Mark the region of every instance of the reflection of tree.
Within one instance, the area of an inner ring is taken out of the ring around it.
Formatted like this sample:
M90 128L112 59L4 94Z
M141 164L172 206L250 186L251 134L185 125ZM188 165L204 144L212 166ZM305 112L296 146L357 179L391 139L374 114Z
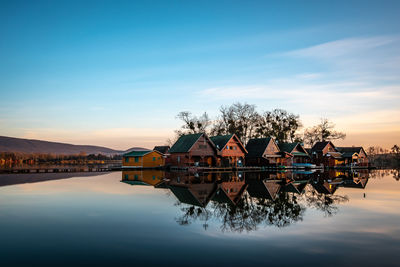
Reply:
M384 178L384 177L389 175L391 172L391 170L389 169L384 169L380 170L377 170L369 173L369 177L371 178L380 179Z
M241 200L235 205L224 203L212 202L209 209L191 206L181 208L182 214L176 221L181 225L187 225L197 220L204 221L205 227L207 221L212 217L220 221L222 231L242 232L244 231L248 232L256 230L258 226L263 224L268 225L272 225L278 227L284 227L289 225L302 219L305 208L299 204L295 195L291 193L281 192L275 200L256 198L251 198L248 194L244 194Z
M268 188L263 188L267 185L264 183L253 183L256 180L246 181L246 191L243 191L238 201L231 201L227 198L217 197L212 197L207 208L186 205L186 207L181 206L182 215L176 219L179 224L184 225L191 224L197 220L203 222L204 228L207 228L207 223L211 220L220 224L221 231L242 232L256 231L258 227L263 226L285 227L302 220L305 212L306 208L312 208L322 212L326 216L334 216L339 210L340 204L350 201L348 196L335 194L337 188L344 187L364 189L369 177L374 176L377 178L386 176L392 174L395 179L400 180L400 170L383 170L369 173L363 173L361 172L324 177L319 174L315 176L311 176L306 180L288 185L285 180L268 181ZM305 189L297 190L292 188L298 184L305 185ZM274 191L274 183L280 186L278 190Z
M346 196L343 196L330 194L326 194L317 192L313 187L309 186L308 186L305 191L303 195L301 195L301 198L306 202L308 207L310 207L314 208L323 212L325 216L331 216L337 213L338 209L339 208L333 204L338 204L343 203L348 201L350 199Z
M214 216L221 221L221 230L226 231L239 232L256 230L257 226L262 220L259 213L255 212L254 207L250 201L248 196L244 195L239 203L235 206L230 204L213 202Z
M397 181L399 181L400 179L400 169L393 169L391 172L393 176L393 178Z
M300 220L302 220L305 207L300 205L297 200L297 196L292 193L280 192L277 197L273 200L263 199L257 199L257 203L258 205L257 210L265 215L264 223L268 225L273 225L279 227L284 227L289 225Z
M206 229L208 226L207 222L211 217L211 212L207 209L202 207L188 206L182 206L180 210L182 211L182 215L180 217L176 218L177 223L180 225L188 225L197 220L203 221L203 227ZM181 205L181 203L179 203L175 205Z

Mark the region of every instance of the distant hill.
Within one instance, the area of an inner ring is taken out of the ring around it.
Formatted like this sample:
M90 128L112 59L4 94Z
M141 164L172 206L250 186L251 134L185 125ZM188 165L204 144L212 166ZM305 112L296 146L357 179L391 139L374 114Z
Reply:
M88 145L77 145L62 143L18 138L0 136L0 152L11 152L34 153L38 153L61 154L67 155L78 154L82 152L89 154L100 154L107 155L122 154L131 151L135 149L140 150L147 150L147 149L138 147L134 147L127 150L116 150L105 147Z

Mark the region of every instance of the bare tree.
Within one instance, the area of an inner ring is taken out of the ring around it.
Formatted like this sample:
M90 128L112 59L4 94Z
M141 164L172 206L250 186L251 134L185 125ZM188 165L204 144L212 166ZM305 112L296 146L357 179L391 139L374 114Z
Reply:
M325 118L321 118L321 122L317 125L313 127L309 128L305 130L303 135L304 141L307 145L312 146L317 142L320 141L330 141L340 139L344 139L346 136L346 134L342 132L336 131L334 130L335 126L332 122Z
M221 106L220 111L221 113L214 125L211 131L211 134L216 135L232 134L236 134L241 141L246 144L248 140L254 136L256 124L259 115L256 111L256 106L245 103L243 104L239 103L235 103L230 106Z
M299 137L295 134L302 125L299 116L281 109L275 109L271 111L264 112L263 116L259 116L257 124L256 133L256 137L273 137L278 143L299 141Z
M188 134L201 133L207 132L207 130L211 124L210 118L209 117L207 113L205 112L200 116L198 117L191 114L191 112L187 111L183 111L179 113L176 117L184 122L185 123L181 126L181 130L176 131L178 135Z

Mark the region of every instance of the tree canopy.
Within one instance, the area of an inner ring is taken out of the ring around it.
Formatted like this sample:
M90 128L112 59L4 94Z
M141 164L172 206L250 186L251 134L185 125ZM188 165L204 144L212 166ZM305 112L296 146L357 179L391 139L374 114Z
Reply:
M282 109L274 109L270 111L258 112L255 105L237 102L229 106L221 106L219 110L219 115L212 121L205 111L201 116L194 116L190 111L181 111L177 116L183 123L180 129L176 131L178 137L184 134L198 133L203 132L212 135L236 134L245 146L250 139L254 138L273 137L278 143L289 142L299 142L311 146L317 141L343 139L346 135L344 133L334 130L335 126L332 122L325 118L317 125L300 132L302 128L302 123L299 115L287 111Z

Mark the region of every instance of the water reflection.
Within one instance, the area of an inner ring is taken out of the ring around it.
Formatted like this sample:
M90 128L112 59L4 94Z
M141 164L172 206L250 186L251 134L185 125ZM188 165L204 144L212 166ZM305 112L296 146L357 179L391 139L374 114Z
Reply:
M212 220L219 222L222 231L247 232L256 230L260 226L270 225L278 227L284 227L302 220L306 209L311 208L318 210L326 216L332 216L338 212L338 204L349 201L348 196L337 193L338 188L347 187L365 189L370 175L368 171L347 172L339 171L317 172L244 172L210 173L169 172L157 171L123 171L122 176L122 182L132 185L145 185L168 189L175 197L177 201L176 205L182 213L175 218L177 223L181 225L187 225L197 221L201 221L205 230L208 226L208 222Z

